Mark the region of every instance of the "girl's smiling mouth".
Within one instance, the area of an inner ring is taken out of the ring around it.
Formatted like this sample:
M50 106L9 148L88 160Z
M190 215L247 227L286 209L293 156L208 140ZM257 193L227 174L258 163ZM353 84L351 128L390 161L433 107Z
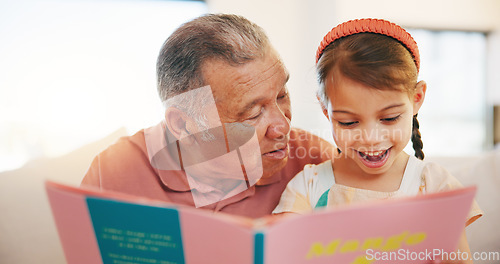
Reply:
M356 151L361 161L366 167L373 168L378 168L383 166L387 161L390 155L390 151L393 147L390 148L385 150L377 151L364 152Z

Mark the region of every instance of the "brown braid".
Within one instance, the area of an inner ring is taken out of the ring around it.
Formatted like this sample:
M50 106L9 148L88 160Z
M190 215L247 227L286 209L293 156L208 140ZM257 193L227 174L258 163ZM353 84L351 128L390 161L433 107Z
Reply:
M418 159L423 160L424 158L424 154L422 150L423 148L423 143L421 139L421 135L419 129L419 123L417 119L417 115L416 113L413 117L413 124L411 140L413 144L413 148L415 151L415 155Z

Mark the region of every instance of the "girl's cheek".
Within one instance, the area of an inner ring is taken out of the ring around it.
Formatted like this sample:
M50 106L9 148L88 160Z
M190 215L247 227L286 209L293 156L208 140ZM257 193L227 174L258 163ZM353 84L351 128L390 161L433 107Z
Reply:
M354 140L357 140L353 137L355 137L355 135L353 135L352 130L344 129L337 129L334 133L334 139L338 145L343 145L340 147L344 147Z

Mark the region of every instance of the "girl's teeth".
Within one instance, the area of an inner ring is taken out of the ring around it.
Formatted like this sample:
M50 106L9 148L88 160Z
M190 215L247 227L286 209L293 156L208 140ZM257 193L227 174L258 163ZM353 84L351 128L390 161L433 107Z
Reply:
M363 153L364 155L369 156L378 156L384 152L382 151L379 151L375 152L369 152Z

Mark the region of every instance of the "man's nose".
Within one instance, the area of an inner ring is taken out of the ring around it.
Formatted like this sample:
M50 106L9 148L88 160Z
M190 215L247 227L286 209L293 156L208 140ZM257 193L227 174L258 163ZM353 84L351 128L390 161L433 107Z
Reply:
M269 125L266 132L266 137L273 139L281 139L285 137L289 133L291 128L290 125L290 120L286 113L286 109L282 109L277 105L273 107L269 118L270 118Z

